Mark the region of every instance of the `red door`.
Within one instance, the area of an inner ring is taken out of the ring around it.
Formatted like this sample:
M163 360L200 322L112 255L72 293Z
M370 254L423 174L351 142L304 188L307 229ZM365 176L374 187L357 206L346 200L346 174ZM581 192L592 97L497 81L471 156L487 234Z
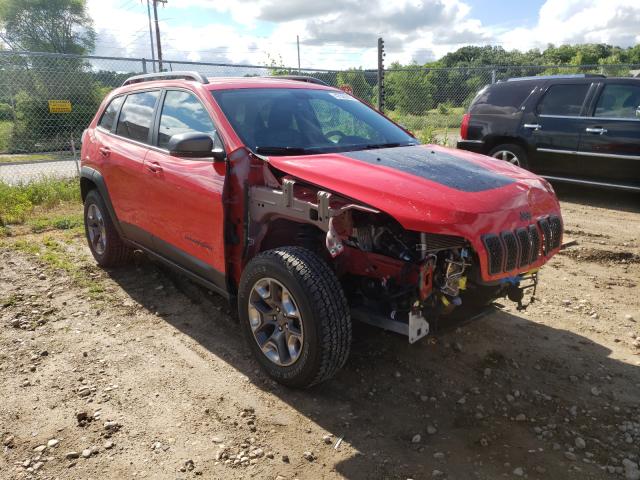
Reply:
M145 160L145 174L149 179L146 199L153 214L153 224L149 231L153 236L154 248L157 252L214 283L224 286L225 279L224 222L222 196L226 172L226 162L214 162L212 158L200 159L180 158L169 155L166 149L170 137L175 134L195 131L214 135L214 127L210 117L200 100L193 93L180 90L168 90L165 96L159 121L159 129L157 137L157 149L150 149Z
M225 273L223 230L224 223L222 199L226 168L226 163L209 160L186 159L174 157L154 150L149 150L145 162L147 168L146 175L153 179L150 185L149 205L153 212L154 221L149 231L153 235L154 249L164 256L188 268L210 280L219 280L216 275Z
M144 160L149 150L148 144L151 138L150 133L155 107L160 95L160 90L128 94L121 110L116 129L115 134L109 134L96 130L99 144L97 151L103 162L102 170L114 209L126 237L144 244L148 244L148 231L152 226L145 194L149 189L150 176L145 174Z

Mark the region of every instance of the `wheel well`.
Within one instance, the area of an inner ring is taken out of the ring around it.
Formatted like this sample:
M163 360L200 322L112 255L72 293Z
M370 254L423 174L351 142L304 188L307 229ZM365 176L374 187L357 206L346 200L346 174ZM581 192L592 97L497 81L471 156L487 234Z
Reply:
M507 136L498 136L492 137L486 142L486 152L488 155L490 151L497 146L503 144L514 144L519 146L526 151L528 151L526 143L521 139L517 137Z
M254 254L280 247L289 246L300 246L312 251L316 251L324 245L323 238L327 235L314 225L302 223L280 218L270 221L266 230Z
M83 202L90 191L94 189L97 189L97 185L91 180L85 177L81 177L80 182L81 193L81 197Z

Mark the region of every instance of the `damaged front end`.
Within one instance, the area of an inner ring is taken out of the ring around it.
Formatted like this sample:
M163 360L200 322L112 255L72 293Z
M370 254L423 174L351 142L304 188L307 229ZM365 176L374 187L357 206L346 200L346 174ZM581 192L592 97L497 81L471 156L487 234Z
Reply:
M488 282L482 278L479 253L468 240L460 236L408 231L386 213L284 176L269 186L253 186L250 190L249 225L247 243L250 257L258 252L274 246L273 242L299 244L324 256L337 273L350 304L353 318L405 335L412 344L427 335L437 319L447 316L462 305L482 306L505 295L521 304L523 289L537 285L537 274L535 269ZM526 247L532 250L541 247L528 243Z

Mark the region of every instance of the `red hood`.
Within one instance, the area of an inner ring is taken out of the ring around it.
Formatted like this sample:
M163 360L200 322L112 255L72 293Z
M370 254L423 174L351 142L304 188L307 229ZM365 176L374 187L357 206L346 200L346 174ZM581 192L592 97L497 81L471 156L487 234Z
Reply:
M471 240L480 234L513 229L533 221L537 217L554 213L559 215L559 204L548 183L532 173L505 162L469 152L430 145L303 156L270 157L268 162L276 168L292 176L386 212L409 230L461 235Z

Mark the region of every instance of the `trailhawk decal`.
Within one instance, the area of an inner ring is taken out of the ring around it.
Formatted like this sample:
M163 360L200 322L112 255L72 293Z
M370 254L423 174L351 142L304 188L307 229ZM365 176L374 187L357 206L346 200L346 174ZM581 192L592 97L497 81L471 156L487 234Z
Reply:
M423 178L465 192L479 192L502 187L516 181L506 176L493 172L482 166L447 153L418 146L401 147L347 152L340 153L345 156L353 159L390 168Z

